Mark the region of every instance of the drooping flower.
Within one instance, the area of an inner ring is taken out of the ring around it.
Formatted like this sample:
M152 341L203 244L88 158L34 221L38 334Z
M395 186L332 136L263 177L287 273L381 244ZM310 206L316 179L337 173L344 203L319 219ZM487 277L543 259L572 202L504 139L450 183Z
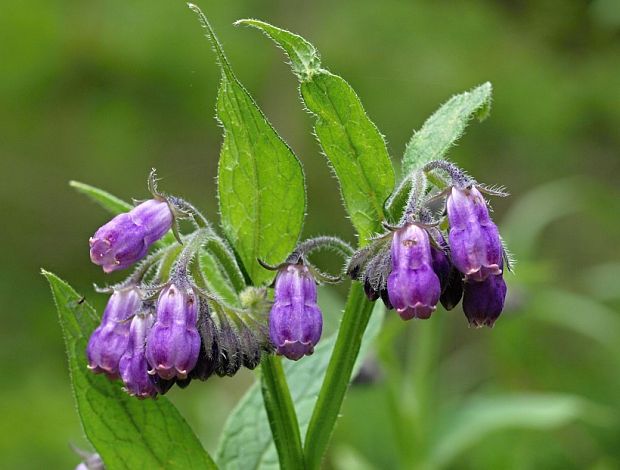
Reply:
M463 310L468 319L471 326L478 327L485 326L492 327L502 311L504 306L507 289L502 273L495 275L490 275L483 281L468 280L464 283Z
M448 244L439 229L432 229L432 234L437 245L436 247L431 244L432 267L440 282L441 290L443 292L447 285L452 266L449 258L447 254L448 248Z
M443 307L448 311L453 309L461 300L463 293L463 281L461 272L452 265L446 284L443 289L440 297L440 301Z
M462 296L462 275L453 265L448 255L449 251L449 247L442 233L438 229L434 228L431 232L437 246L431 246L431 250L433 263L433 268L440 281L441 289L440 301L444 308L449 311L455 307L459 302Z
M387 286L390 303L392 304L402 318L406 320L416 318L427 319L435 309L440 296L441 290L439 279L432 266L433 263L428 233L422 228L415 224L408 224L394 232L391 249L392 271L388 277Z
M173 283L162 290L157 303L157 318L148 337L146 351L146 355L151 368L148 373L158 375L162 378L168 380L175 378L185 379L196 364L200 350L200 336L197 329L198 300L192 289L188 287L179 286Z
M108 273L126 268L143 258L152 244L164 236L172 226L174 218L167 202L159 199L151 199L140 204L127 213L119 214L96 231L89 241L90 245L90 255L92 262L103 267L104 272Z
M270 313L270 338L276 348L276 352L296 361L305 355L311 355L321 336L322 328L322 315L317 303L317 288L315 280L307 267L302 264L287 264L278 271L275 284L275 300Z
M126 391L131 395L140 398L156 397L157 392L148 373L148 363L145 355L146 339L154 321L153 315L149 313L139 313L133 317L131 322L129 340L127 349L121 358L119 364L120 376L124 383Z
M490 217L486 203L481 193L475 186L462 189L453 187L447 201L447 210L450 227L449 236L449 242L453 264L464 274L467 280L483 281L490 275L496 275L501 273L502 249L501 241L497 227Z
M119 371L119 362L127 347L129 339L130 319L139 310L141 303L140 295L135 287L114 290L104 311L101 323L91 335L87 348L88 368L97 373L105 373L111 378L117 378Z

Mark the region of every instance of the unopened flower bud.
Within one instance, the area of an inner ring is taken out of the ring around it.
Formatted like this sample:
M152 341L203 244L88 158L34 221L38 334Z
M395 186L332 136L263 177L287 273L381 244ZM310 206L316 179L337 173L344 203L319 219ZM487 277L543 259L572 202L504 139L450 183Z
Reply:
M311 355L320 338L322 330L322 315L317 303L317 289L316 282L306 266L299 264L289 264L279 270L275 285L275 300L270 313L270 338L276 348L277 353L283 355L292 360L297 360L306 355Z
M387 284L389 299L391 303L403 319L408 320L415 317L424 319L429 318L439 300L441 290L439 280L432 267L432 257L428 233L422 228L414 224L409 224L394 232L391 249L392 271L389 276Z
M105 466L99 454L95 453L90 456L83 462L82 462L75 467L75 470L105 470Z
M153 397L156 396L157 392L148 373L148 363L145 355L146 339L150 329L151 329L154 319L152 314L136 314L131 321L129 340L126 352L123 355L120 360L119 367L120 374L125 386L125 390L131 395L141 398Z
M448 244L440 231L436 229L433 229L433 236L438 246L431 245L432 267L440 282L441 289L442 293L446 288L452 267L451 263L446 252L448 248Z
M502 250L502 245L497 227L491 219L483 196L476 186L469 188L461 189L453 187L447 201L447 210L450 227L449 240L452 262L465 276L467 280L483 281L490 275L501 274Z
M89 241L90 245L90 255L92 262L103 267L104 272L108 273L128 267L144 257L152 244L164 236L173 224L174 217L166 201L151 199L140 204L127 213L119 214L96 231Z
M454 267L452 267L445 286L440 297L440 301L443 307L447 310L452 310L460 302L463 292L463 285L462 274Z
M464 283L463 310L468 319L471 326L478 327L485 326L492 327L499 316L503 309L507 289L502 274L490 275L483 281L475 281L469 280Z
M105 373L111 378L117 378L119 362L127 347L129 339L130 319L139 309L141 305L140 295L135 287L114 290L109 300L103 314L101 323L91 335L87 348L88 368L97 373Z
M191 288L171 284L162 290L157 303L157 319L148 337L146 353L151 368L148 373L158 375L162 378L168 380L174 378L185 379L196 364L200 350L200 337L197 328L198 299Z

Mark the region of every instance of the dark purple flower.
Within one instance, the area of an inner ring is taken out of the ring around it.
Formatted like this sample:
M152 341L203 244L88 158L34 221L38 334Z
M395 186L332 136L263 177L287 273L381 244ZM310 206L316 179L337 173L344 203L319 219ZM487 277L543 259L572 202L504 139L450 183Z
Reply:
M453 187L447 201L447 210L450 227L449 240L453 264L464 274L467 279L482 281L490 275L496 275L501 273L502 245L497 227L491 219L484 198L476 187L472 186L471 188L460 189Z
M89 241L90 245L90 255L92 262L103 267L104 272L109 273L117 270L124 269L146 256L149 247L163 236L171 228L174 218L167 202L155 198L142 203L126 213L120 214L101 227L97 231Z
M88 368L97 373L105 373L111 378L117 378L120 358L126 350L129 339L130 319L139 309L141 305L141 298L136 288L132 287L114 291L107 304L100 324L91 335L87 348Z
M151 368L148 373L158 375L162 378L168 380L174 378L185 379L196 364L200 350L200 336L197 329L198 300L192 289L172 284L162 290L157 303L157 319L148 337L146 351L146 355Z
M145 355L146 339L150 329L151 329L154 319L152 314L136 314L131 321L129 340L126 352L123 355L120 360L119 367L120 375L125 385L125 390L131 395L140 398L156 397L157 392L148 373L148 363Z
M452 266L448 279L440 297L440 302L447 311L451 310L460 302L463 292L463 283L462 274L456 268Z
M471 326L478 327L485 326L492 327L498 317L503 309L507 289L502 274L490 275L483 281L479 281L469 280L464 283L463 310L468 319Z
M390 303L392 304L402 318L406 320L414 318L429 318L439 300L441 289L439 279L432 267L433 263L428 233L422 228L414 224L409 224L394 232L391 248L392 271L388 277L387 286Z
M437 229L432 229L432 234L436 243L438 246L431 245L432 267L434 271L439 279L442 293L445 289L451 272L452 266L447 254L448 249L448 245L441 232Z
M283 355L292 360L297 360L306 355L311 355L321 336L322 328L322 315L317 303L317 291L316 282L306 266L299 264L289 264L279 270L275 285L275 300L270 313L270 338L276 349L277 353Z

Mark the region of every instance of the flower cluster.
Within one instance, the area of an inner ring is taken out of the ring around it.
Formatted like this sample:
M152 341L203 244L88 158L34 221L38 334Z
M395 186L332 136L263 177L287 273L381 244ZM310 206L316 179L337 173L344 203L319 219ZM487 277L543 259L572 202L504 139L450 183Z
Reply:
M502 195L499 191L483 188L453 165L443 161L430 163L424 171L442 170L447 172L452 180L446 189L436 194L427 192L426 184L413 189L402 221L353 256L348 267L348 275L363 282L368 298L373 301L380 297L389 309L394 308L403 319L428 319L439 302L449 311L463 299L463 309L471 326L492 326L503 309L506 292L503 270L506 256L497 227L490 217L488 206L480 190ZM444 220L433 220L431 208L433 203L445 199L438 212L440 217L447 213L448 234L444 234L440 229Z
M123 381L127 392L142 399L167 392L175 384L185 388L193 379L205 380L213 375L232 376L243 366L253 369L260 363L263 354L274 352L295 361L312 354L321 336L323 321L317 298L317 282L339 282L341 278L321 272L307 260L314 250L328 248L348 260L346 272L351 278L363 282L366 295L372 302L380 298L389 309L395 309L404 320L430 318L439 302L449 311L461 301L465 314L473 326L492 326L502 311L506 294L503 272L508 263L497 227L492 221L482 192L499 193L479 185L452 164L441 161L431 163L418 173L400 222L356 252L346 243L335 237L318 237L301 242L283 263L273 267L259 260L263 267L275 271L273 302L269 302L267 288L249 286L230 246L216 234L204 216L185 200L157 193L153 174L149 183L153 198L114 218L97 230L90 240L90 259L107 273L137 265L132 274L124 281L108 290L111 294L100 324L92 334L86 350L89 370ZM436 171L448 172L450 180L442 190L428 189L425 174ZM216 264L221 277L215 283L210 279L211 273L200 266L205 258ZM194 227L187 236L181 233L180 219L190 220ZM181 245L162 237L172 229ZM221 282L228 283L227 290L217 290ZM159 248L149 255L149 250L156 242Z
M218 245L218 252L230 257L229 263L236 263L228 245L214 233L204 217L188 203L178 198L166 197L154 191L154 198L138 205L128 212L117 216L100 228L90 240L91 261L102 267L106 274L138 263L134 271L124 282L105 290L111 293L100 324L91 335L86 351L89 369L96 373L103 373L111 379L121 379L127 392L139 398L153 397L165 393L175 384L184 387L193 379L205 380L212 375L234 375L242 365L253 369L260 361L262 354L273 350L268 331L268 303L265 289L248 288L239 293L236 306L222 300L203 275L200 265L202 256L208 255L207 242ZM174 227L184 243L181 247L175 243L161 243L160 249L148 255L149 248ZM182 238L175 226L177 217L189 215L194 222L194 232Z

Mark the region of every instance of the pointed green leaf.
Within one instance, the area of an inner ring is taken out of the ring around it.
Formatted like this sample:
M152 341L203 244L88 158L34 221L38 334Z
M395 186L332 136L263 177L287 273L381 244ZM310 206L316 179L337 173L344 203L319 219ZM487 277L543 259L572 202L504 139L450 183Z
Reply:
M272 127L253 99L235 76L222 48L206 18L196 7L190 6L199 14L208 37L214 48L223 74L217 100L217 116L224 129L224 137L218 168L218 190L221 216L223 229L240 257L251 280L258 285L272 278L273 274L260 266L255 259L260 258L271 264L278 264L288 256L296 244L303 225L305 210L305 191L303 170L301 164L292 151Z
M490 112L492 89L491 83L487 82L470 91L454 96L439 108L424 124L420 130L415 132L406 147L402 162L403 174L406 175L432 161L444 158L448 150L461 136L469 121L474 117L483 120Z
M278 469L278 456L272 439L260 389L260 384L256 383L248 391L230 415L222 433L216 459L222 469ZM284 361L284 367L302 435L306 432L312 413L335 343L335 335L321 341L317 346L313 355L304 358L298 362ZM353 376L359 370L369 348L380 329L383 317L383 306L377 304L363 338L362 347L357 359Z
M93 201L111 213L116 215L117 214L127 212L131 210L133 206L125 201L105 191L90 185L76 181L70 181L70 186L74 188L79 192L85 195Z
M124 393L119 382L112 382L102 375L96 375L88 371L85 352L89 336L99 322L93 308L66 283L52 273L42 271L50 284L57 308L66 346L74 395L85 433L89 440L103 459L108 470L141 468L158 469L217 468L189 426L173 405L164 396L154 400L139 400Z
M253 26L263 31L283 49L289 57L293 71L300 80L300 91L306 107L316 117L315 132L322 147L337 176L346 209L363 242L379 230L384 219L383 204L394 188L394 172L383 137L367 115L357 95L346 81L322 68L319 56L314 46L298 35L257 20L242 20L236 23Z

